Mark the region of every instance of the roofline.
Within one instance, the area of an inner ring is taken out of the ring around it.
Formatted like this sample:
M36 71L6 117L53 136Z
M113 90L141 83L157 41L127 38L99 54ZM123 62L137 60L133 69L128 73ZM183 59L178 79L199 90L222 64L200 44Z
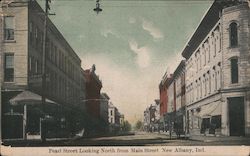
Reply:
M53 23L49 17L47 18L48 30L49 30L52 32L54 33L55 37L59 37L58 38L59 43L61 41L59 40L60 38L62 42L65 42L61 45L64 46L65 49L69 50L72 55L80 62L80 66L81 64L81 60L77 53L74 50L66 39L62 34L61 31L60 32L54 23ZM40 4L36 1L28 1L26 2L30 4L31 2L33 6L35 6L34 10L35 9L38 9L42 11L44 14L44 11ZM54 29L56 31L51 31L52 30Z
M188 44L196 32L197 30L200 26L205 17L209 11L215 3L216 0L214 0L214 1L206 11L200 20L199 24L198 25L194 30L192 34L189 38L185 44L185 45L182 49L181 51L183 52L181 53L184 58L188 58L184 56L184 50L185 50L188 45L189 47L189 44Z
M173 79L175 79L178 74L179 73L181 69L185 68L185 62L187 61L183 60L182 60L179 64L175 71L174 71L173 75Z

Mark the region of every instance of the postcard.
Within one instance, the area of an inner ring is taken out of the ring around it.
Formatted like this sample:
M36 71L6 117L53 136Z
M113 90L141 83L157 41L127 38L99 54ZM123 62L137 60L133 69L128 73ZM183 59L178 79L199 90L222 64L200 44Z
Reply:
M246 156L250 154L250 43L250 0L0 0L0 84L1 92L0 96L1 106L1 155L8 156L47 155L51 156L58 155L175 155L212 155L216 156L233 155Z

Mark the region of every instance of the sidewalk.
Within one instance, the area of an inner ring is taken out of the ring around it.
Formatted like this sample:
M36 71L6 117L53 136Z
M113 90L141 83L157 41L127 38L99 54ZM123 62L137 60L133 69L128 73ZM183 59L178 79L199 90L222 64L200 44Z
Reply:
M250 137L246 137L234 136L212 136L196 135L191 135L193 136L189 136L189 140L192 140L204 142L223 142L238 141L250 141Z
M183 135L181 135L179 139L185 139L190 140L204 142L208 142L206 143L211 142L249 142L250 144L250 139L249 135L247 138L247 136L243 137L237 136L219 136L207 135L208 136L201 135L193 135L187 134L187 136ZM160 133L156 133L158 134L170 137L168 132L162 132ZM172 139L178 139L175 133L172 134Z
M73 138L48 138L47 137L46 142L42 142L42 140L40 139L25 139L27 140L21 139L8 139L2 140L1 145L8 146L21 146L19 147L26 146L41 146L52 145L56 143L60 143L71 140Z

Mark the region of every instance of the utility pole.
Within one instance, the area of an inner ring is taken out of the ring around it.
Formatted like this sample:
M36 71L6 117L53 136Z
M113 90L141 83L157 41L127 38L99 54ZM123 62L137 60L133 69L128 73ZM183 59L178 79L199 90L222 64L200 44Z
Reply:
M45 142L46 140L46 133L47 129L46 127L45 112L46 94L46 50L47 32L47 20L49 13L50 7L49 3L51 3L51 0L44 0L46 1L45 4L44 22L44 27L43 44L42 62L42 96L42 108L44 115L43 113L43 118L41 122L41 136L42 142Z
M0 125L0 131L1 129L0 136L0 141L2 141L2 113L3 115L2 110L2 91L3 73L2 74L3 70L3 50L2 45L3 47L2 43L3 31L3 18L2 5L2 1L0 0L0 122L1 120Z

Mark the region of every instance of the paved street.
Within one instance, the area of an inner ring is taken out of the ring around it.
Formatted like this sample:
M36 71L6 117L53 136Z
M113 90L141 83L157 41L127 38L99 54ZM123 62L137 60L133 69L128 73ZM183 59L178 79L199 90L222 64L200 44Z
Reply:
M84 138L73 140L72 139L68 140L60 140L54 141L50 140L45 143L41 143L40 141L25 142L12 142L13 147L14 146L67 146L184 146L197 145L201 146L220 145L250 145L250 138L230 137L191 137L191 139L176 139L174 136L171 140L169 136L165 134L152 133L138 132L137 132L133 135L118 136L106 137L88 138ZM5 143L8 144L8 142Z

